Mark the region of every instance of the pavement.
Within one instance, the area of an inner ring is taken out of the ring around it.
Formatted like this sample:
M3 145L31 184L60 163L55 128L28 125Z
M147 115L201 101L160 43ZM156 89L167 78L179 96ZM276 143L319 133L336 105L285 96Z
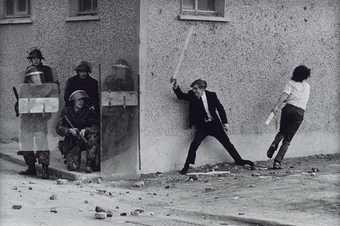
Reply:
M286 225L331 226L340 225L340 201L339 197L340 185L339 177L340 171L340 154L328 155L318 155L299 158L290 158L285 161L282 170L272 170L270 161L256 162L257 169L253 170L228 163L209 165L191 169L191 175L184 176L174 172L164 173L160 172L141 176L140 180L101 180L97 178L93 180L84 180L80 177L69 180L63 185L57 185L55 180L44 180L17 175L18 171L24 168L13 161L8 162L1 153L0 167L1 185L1 206L0 225L121 225L259 225ZM93 218L94 208L98 205L113 211L113 217L99 221ZM22 204L23 208L19 210L14 210L10 207L16 203ZM57 194L58 199L52 202L47 198L53 193ZM53 215L48 211L53 207L57 207L58 213ZM132 213L137 209L142 209L143 213L136 216ZM18 219L17 213L25 217ZM56 219L58 223L52 223L51 219ZM124 212L128 216L119 216ZM34 190L27 190L30 185ZM34 199L43 199L38 202ZM17 186L17 190L12 189Z

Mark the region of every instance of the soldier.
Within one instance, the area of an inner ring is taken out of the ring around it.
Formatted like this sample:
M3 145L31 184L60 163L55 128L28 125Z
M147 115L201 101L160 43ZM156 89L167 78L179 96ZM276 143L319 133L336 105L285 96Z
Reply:
M64 98L66 105L70 105L69 100L70 94L77 90L82 90L86 91L86 92L89 97L89 104L97 110L98 110L99 100L98 88L98 84L97 80L91 77L90 74L92 71L91 67L89 63L85 61L81 61L79 65L74 69L76 71L76 75L70 78L66 81L65 91L64 94Z
M128 106L105 106L102 110L102 137L103 139L102 152L104 160L110 149L108 148L112 146L116 148L113 150L115 155L119 154L119 151L125 149L121 147L125 142L131 131L131 127L133 119L135 115L135 108ZM126 60L122 59L118 59L113 66L113 73L107 76L104 81L103 86L103 91L113 92L128 91L133 91L135 87L134 86L134 81L132 77L132 72L130 67Z
M32 149L32 151L19 151L17 155L23 155L25 161L28 166L28 169L19 173L25 175L36 175L36 170L35 165L36 159L38 159L38 163L42 165L42 179L49 179L48 169L49 161L49 153L47 139L46 135L48 130L47 123L51 116L51 114L47 113L38 114L21 114L20 117L21 122L20 135L20 139L24 141L29 141L25 143L33 143L33 137L29 134L23 132L25 127L26 126L31 127L32 133L36 132L35 141L40 148L45 150L40 150L34 153L32 145L28 145L31 147L21 147L24 149ZM25 83L41 84L44 83L56 83L54 80L51 68L49 66L43 65L42 61L44 58L40 50L36 48L30 51L27 58L32 64L26 68L24 82Z
M90 173L93 171L98 171L100 167L99 162L99 123L98 115L94 109L89 106L89 97L85 90L75 90L70 96L68 101L70 104L65 106L61 113L56 129L57 134L65 138L64 143L64 148L66 159L67 169L71 171L78 170L80 169L81 161L81 152L86 150L86 172Z

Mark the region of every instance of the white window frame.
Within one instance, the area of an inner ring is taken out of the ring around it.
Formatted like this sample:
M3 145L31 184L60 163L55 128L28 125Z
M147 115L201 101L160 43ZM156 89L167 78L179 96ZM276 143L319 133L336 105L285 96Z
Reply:
M185 9L183 6L183 0L180 0L180 14L178 15L178 19L181 20L189 20L206 21L225 22L230 21L225 17L226 0L215 0L215 4L214 11L206 10L199 10L198 7L198 1L200 0L194 0L194 9Z
M81 1L83 0L77 0L77 15L81 16L86 15L97 15L98 11L97 10L98 4L97 6L98 2L97 0L91 0L91 8L93 9L86 11L81 11L80 9ZM96 7L94 10L94 6L96 5ZM96 4L93 3L96 1Z
M216 6L215 7L214 6L215 10L202 10L198 9L198 1L200 0L194 0L194 9L186 9L183 7L184 3L184 0L181 0L181 13L184 14L189 13L187 14L198 15L210 15L215 16L217 15ZM217 0L213 0L215 1Z
M25 0L26 2L26 10L24 11L18 11L18 1L20 0L12 0L14 4L14 11L13 15L7 14L7 1L9 0L4 0L3 5L4 3L4 17L7 18L19 18L30 17L31 7L31 1L29 0Z

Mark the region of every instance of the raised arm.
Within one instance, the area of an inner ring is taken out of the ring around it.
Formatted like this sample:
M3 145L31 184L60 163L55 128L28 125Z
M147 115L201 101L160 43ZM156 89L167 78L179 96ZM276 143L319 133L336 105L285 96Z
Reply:
M173 85L172 90L173 88L175 95L176 93L177 98L181 100L185 100L189 101L190 99L190 95L191 94L187 93L182 92L182 91L177 83L177 80L175 79L171 79L171 81Z

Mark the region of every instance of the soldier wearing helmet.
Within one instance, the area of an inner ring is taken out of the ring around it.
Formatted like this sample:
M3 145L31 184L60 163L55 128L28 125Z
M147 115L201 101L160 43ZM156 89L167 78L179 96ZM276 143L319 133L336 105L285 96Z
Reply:
M64 107L61 113L56 129L57 134L63 137L65 137L63 147L63 152L66 158L67 169L71 171L78 170L80 169L81 161L81 152L86 150L86 172L98 171L99 169L99 116L96 111L89 107L89 97L85 90L76 90L70 94L68 101L70 104Z
M35 138L35 142L40 141L40 146L45 147L44 150L38 150L35 155L34 150L30 151L19 151L17 155L23 155L25 161L28 167L25 171L21 171L20 174L25 175L36 175L36 171L35 164L37 158L39 163L42 165L42 178L46 179L49 178L48 170L49 162L49 153L47 139L46 135L48 130L47 125L48 120L50 119L51 115L47 113L41 114L24 114L20 115L21 126L20 130L22 131L24 126L33 126L32 130L34 130L34 132L38 132L39 136ZM40 50L34 47L28 54L27 58L30 62L30 65L26 68L25 72L24 83L42 84L43 83L57 83L54 79L52 72L52 70L49 66L43 65L42 61L44 58ZM20 138L25 140L30 139L34 139L28 134L20 133Z
M66 105L70 105L70 101L69 100L70 96L74 91L79 90L85 90L89 97L89 103L94 109L98 110L99 99L98 88L98 84L97 80L91 77L90 74L92 71L90 63L86 61L81 61L77 67L75 67L76 75L70 78L66 81L66 84L64 94L64 98Z

